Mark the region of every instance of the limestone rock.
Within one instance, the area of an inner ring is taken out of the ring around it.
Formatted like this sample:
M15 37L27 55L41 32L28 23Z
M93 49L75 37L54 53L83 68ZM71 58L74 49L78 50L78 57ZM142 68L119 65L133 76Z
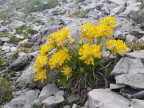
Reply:
M13 21L9 26L9 28L14 29L20 28L21 27L25 25L25 23L21 21L17 20Z
M51 96L41 102L45 105L45 106L49 108L50 107L55 107L59 105L60 103L64 101L64 96L63 98L64 92L62 91L57 92L54 96Z
M88 100L89 106L87 107L92 108L129 108L130 104L130 101L122 96L116 93L111 91L110 89L95 89L91 91L88 93Z
M122 84L127 85L133 88L138 89L144 89L144 83L141 82L144 82L144 75L140 74L122 74L124 75L120 75L115 77L117 85L118 84Z
M54 84L49 84L44 87L43 88L38 98L35 102L36 105L41 105L42 103L41 102L50 96L51 96L58 92L59 91L56 85L53 83Z
M31 90L27 92L23 94L22 94L19 96L11 100L10 102L3 106L3 108L33 108L34 103L33 105L34 100L36 100L39 93L39 90Z

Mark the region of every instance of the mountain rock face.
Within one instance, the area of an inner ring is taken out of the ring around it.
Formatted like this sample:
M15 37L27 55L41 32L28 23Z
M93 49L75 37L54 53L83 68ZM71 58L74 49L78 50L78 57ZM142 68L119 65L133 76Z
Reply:
M13 99L9 102L4 104L2 108L38 108L35 106L39 106L42 108L53 108L57 107L59 108L61 103L66 103L65 97L71 102L76 101L80 97L76 94L70 94L69 98L64 96L64 91L57 87L53 82L56 78L56 70L50 71L49 80L42 84L38 82L34 82L34 76L36 72L33 67L33 63L36 58L41 45L45 43L45 39L52 33L57 31L63 27L68 27L71 31L70 37L74 37L76 41L80 40L78 36L79 35L80 25L86 22L90 22L94 24L98 24L99 19L105 16L109 16L110 15L115 17L117 21L117 27L114 33L113 38L118 39L122 39L128 44L144 40L144 0L57 0L0 0L0 58L2 57L5 61L0 69L0 77L3 78L7 72L10 74L10 71L15 71L15 75L8 75L7 79L12 83L12 85L21 90L13 93ZM144 48L140 50L136 51L129 47L127 53L117 62L112 71L112 75L115 79L115 84L111 84L110 88L104 89L97 89L91 90L88 94L88 98L83 108L144 108ZM79 105L74 104L72 108L80 108ZM107 56L110 54L104 51L103 56ZM66 108L71 108L70 104L63 107ZM79 1L78 3L74 1Z

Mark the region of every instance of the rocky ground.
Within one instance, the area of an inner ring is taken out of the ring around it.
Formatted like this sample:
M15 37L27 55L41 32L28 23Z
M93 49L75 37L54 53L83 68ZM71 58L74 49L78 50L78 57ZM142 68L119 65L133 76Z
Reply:
M53 108L57 107L60 108L60 103L65 103L64 91L59 88L52 82L55 75L50 75L52 76L46 83L42 84L32 81L35 74L35 71L32 66L39 50L39 46L45 42L45 38L51 33L58 30L63 27L67 27L72 30L71 37L77 38L79 27L82 23L87 22L91 22L97 24L99 19L105 16L111 15L115 17L117 21L117 28L115 29L114 38L119 39L125 40L128 45L127 52L118 62L112 71L112 76L115 77L115 84L110 84L110 88L104 89L97 89L91 90L88 94L88 98L83 108L144 108L144 41L144 0L80 0L83 2L76 3L75 0L59 0L59 2L52 6L47 4L48 2L43 1L43 6L46 6L48 8L41 8L39 11L38 8L32 8L35 10L30 13L26 13L25 9L19 7L15 8L12 6L17 6L17 3L21 0L0 0L0 13L1 11L0 20L0 73L1 79L5 78L10 81L15 89L12 94L14 99L2 105L2 108ZM67 99L68 103L72 103L80 98L75 94L71 94ZM80 108L80 106L75 104L68 104L61 107L62 108Z

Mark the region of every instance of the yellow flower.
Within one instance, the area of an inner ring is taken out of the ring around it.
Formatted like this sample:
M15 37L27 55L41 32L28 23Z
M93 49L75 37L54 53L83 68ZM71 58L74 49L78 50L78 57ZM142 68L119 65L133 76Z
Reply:
M118 54L122 55L122 54L126 53L126 46L125 42L124 42L121 40L110 40L106 42L106 48L111 51L114 55Z
M99 32L97 28L97 26L95 26L95 25L88 22L86 23L81 26L81 31L82 29L80 37L83 38L92 39L100 37L99 36Z
M48 57L46 56L39 55L39 56L35 61L34 67L36 71L38 71L46 66L47 64Z
M50 33L50 37L46 39L48 43L49 44L57 48L58 48L64 45L70 32L70 30L66 28L62 28L60 31L52 33L51 35Z
M69 51L65 48L63 49L62 49L57 52L53 54L48 63L50 67L50 69L53 69L57 67L61 66L65 63L71 60L69 59L71 58L69 54L67 52Z
M39 51L40 55L46 55L52 48L53 47L49 44L47 43L43 45L40 47L40 53Z
M100 18L99 25L105 25L109 26L113 29L116 28L116 19L115 18L111 16L106 16L108 17L105 17L101 19Z
M47 79L47 76L45 68L44 70L42 70L34 76L34 81L38 81L41 80L41 83L45 82L43 81Z
M66 75L67 80L71 77L72 71L72 69L70 67L66 66L64 67L63 67L61 71L64 75L65 77Z
M100 36L104 38L106 38L110 36L111 38L113 35L113 28L112 30L109 26L105 25L100 25L98 26L99 36Z
M79 49L79 57L80 55L79 59L82 60L84 60L85 63L89 65L91 64L94 65L94 60L97 58L101 58L102 52L101 51L101 47L98 45L95 44L91 45L85 44L82 46L83 47Z
M74 44L75 43L75 39L74 38L70 38L70 40L69 38L70 44Z

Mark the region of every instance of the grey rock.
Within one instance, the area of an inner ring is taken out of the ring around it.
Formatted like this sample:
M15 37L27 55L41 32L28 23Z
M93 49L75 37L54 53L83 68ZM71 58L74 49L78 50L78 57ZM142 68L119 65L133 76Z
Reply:
M14 29L20 28L21 27L25 25L25 23L21 21L17 20L13 21L9 26L9 28Z
M22 72L21 76L17 79L16 84L17 87L22 88L31 87L32 88L36 86L36 84L33 79L34 79L34 76L36 73L34 69L32 64Z
M124 88L126 86L124 85L114 84L110 84L110 89L114 90Z
M25 92L27 93L22 94L19 96L11 100L10 102L3 106L3 108L33 108L34 103L33 105L34 100L36 100L39 93L39 90L31 90L29 91Z
M127 44L130 43L134 42L135 41L139 39L134 36L129 34L127 35L125 40Z
M137 23L142 24L144 23L144 19L143 21L144 17L144 10L140 10L142 11L135 12L133 16L130 17L135 20Z
M55 107L59 105L60 103L64 101L64 96L63 98L64 92L65 91L61 91L57 92L54 96L51 96L41 102L47 107Z
M113 75L115 75L128 74L126 73L132 74L137 73L144 74L144 65L143 65L141 60L138 58L133 59L125 57L123 57L123 59L122 57L118 63L117 63L112 72Z
M31 55L27 54L26 55L18 57L15 61L10 64L8 68L10 70L16 71L20 71L24 69L30 62L32 59Z
M68 105L66 106L63 107L65 108L72 108Z
M17 48L15 47L11 47L11 52L13 52L17 50Z
M126 5L124 4L120 6L112 9L110 13L112 15L119 14L123 12L126 8Z
M144 36L137 41L138 42L144 41Z
M19 39L24 39L24 36L23 36L16 34L15 37Z
M3 45L5 41L6 42L9 42L11 40L7 37L3 37L1 38L0 39L0 45Z
M77 100L80 99L79 95L77 94L74 94L70 95L67 99L69 103L73 103L72 102Z
M54 84L49 84L44 87L43 88L38 98L35 102L36 105L41 105L42 103L41 102L50 96L51 96L58 92L59 91L56 85L53 83Z
M144 89L144 84L140 82L143 82L144 80L144 75L140 74L122 74L124 75L120 75L115 77L116 81L116 84L122 84L127 85L133 88L138 89Z
M117 32L114 32L114 38L119 39L120 39L124 40L126 36L122 33L124 32L119 31L115 31Z
M37 31L41 31L39 30L43 27L41 25L37 26L35 26L37 25L33 26L33 30Z
M124 0L107 0L109 1L117 4L118 5L122 5L126 3L126 1Z
M126 87L120 89L120 94L125 97L129 99L132 99L134 97L132 96L136 94L140 91L135 89L134 89L130 87L126 86Z
M131 97L135 99L144 99L144 91L140 91L140 92L133 94Z
M0 29L0 32L9 32L10 30L10 29L4 26L3 25Z
M128 60L127 59L129 58L121 58L119 62L117 63L112 72L113 75L117 75L124 74L128 73Z
M2 46L1 50L3 51L7 51L10 52L10 46Z
M25 89L21 90L22 91L17 91L12 93L13 97L16 98L22 95L24 95L29 91L31 90L28 88Z
M130 5L128 5L123 13L119 14L121 16L132 16L134 12L137 12L140 8L141 3L139 2L135 2L137 3L130 3Z
M126 53L125 55L126 57L135 58L140 58L144 64L144 50L140 50L138 51L132 52L130 53Z
M80 108L80 106L76 104L73 104L72 108Z
M144 108L144 100L132 99L132 107L135 108Z
M113 92L109 89L95 89L93 90L88 93L88 101L89 105L88 108L129 108L130 105L130 101L122 96L114 92Z

